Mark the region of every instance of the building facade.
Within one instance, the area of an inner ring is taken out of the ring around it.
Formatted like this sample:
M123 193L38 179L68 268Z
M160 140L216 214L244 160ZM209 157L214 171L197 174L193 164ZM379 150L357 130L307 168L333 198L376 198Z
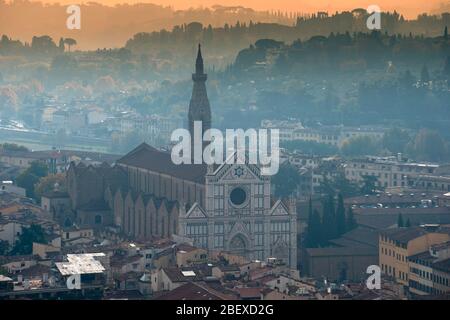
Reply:
M265 260L270 257L278 258L292 268L296 268L297 262L297 239L295 206L292 201L287 205L279 200L272 205L270 193L270 178L261 175L259 167L253 165L236 163L220 165L217 169L210 168L206 176L205 191L206 200L204 207L197 202L184 214L180 212L180 235L194 239L194 244L212 251L223 251L244 256L250 259Z

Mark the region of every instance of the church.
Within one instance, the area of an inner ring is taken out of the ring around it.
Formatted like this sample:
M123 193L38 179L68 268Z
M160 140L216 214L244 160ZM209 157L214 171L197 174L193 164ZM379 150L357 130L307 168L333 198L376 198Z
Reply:
M170 152L162 151L143 143L117 161L113 167L85 167L81 164L72 164L68 172L69 193L74 211L88 210L90 205L109 208L109 216L106 210L96 221L103 225L114 224L126 235L133 238L148 239L155 237L169 237L175 234L193 239L195 245L213 251L225 251L252 259L265 260L269 258L277 258L292 268L297 268L297 217L294 201L271 200L271 190L270 177L262 175L259 167L245 161L224 165L186 164L177 165L172 162ZM211 127L211 110L206 88L207 75L204 71L202 52L199 44L195 67L195 72L192 76L193 89L188 112L188 127L192 136L194 121L202 121L203 133Z

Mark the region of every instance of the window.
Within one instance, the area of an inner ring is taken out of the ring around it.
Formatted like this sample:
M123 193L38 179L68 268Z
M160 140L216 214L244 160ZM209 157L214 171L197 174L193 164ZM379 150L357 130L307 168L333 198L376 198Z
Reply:
M223 210L224 206L223 198L215 198L214 201L214 210Z
M208 241L208 231L207 224L205 223L191 223L186 225L186 235L194 240L194 245L197 246L203 247L207 247Z
M222 223L216 223L214 226L214 233L217 234L223 234L224 232L224 224Z
M214 188L214 196L216 196L220 197L224 195L224 186L220 185L215 185Z
M262 197L258 197L254 200L256 200L255 207L258 208L263 208L264 206L264 198Z
M257 187L256 194L259 195L264 195L264 184L258 184Z
M264 235L262 234L256 234L255 237L255 246L263 246L264 244Z
M217 248L222 248L224 243L224 236L222 235L215 235L214 238L214 247Z

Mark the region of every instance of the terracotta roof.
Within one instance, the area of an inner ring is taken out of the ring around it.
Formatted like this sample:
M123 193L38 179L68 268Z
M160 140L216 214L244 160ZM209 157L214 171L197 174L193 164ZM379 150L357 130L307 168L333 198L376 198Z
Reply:
M390 239L405 244L414 239L429 233L448 233L448 230L440 230L439 228L434 231L430 231L425 228L421 227L414 227L410 228L400 228L385 230L380 233L384 235Z
M117 161L118 164L140 168L164 174L202 184L204 184L207 167L205 164L191 164L193 165L185 164L175 165L172 161L170 152L161 151L154 148L145 143L143 143Z
M338 247L316 248L310 248L306 249L308 255L313 257L322 256L378 256L378 249L373 247L365 246L367 247Z
M240 297L240 298L245 299L256 298L260 298L262 288L258 287L253 287L249 288L245 287L243 288L236 288L235 291L237 291Z
M379 233L372 229L364 227L358 226L358 227L344 234L339 238L331 240L330 242L336 245L345 247L354 246L367 246L378 247Z
M189 282L169 292L162 295L154 300L223 300L231 298L213 289L201 284Z
M189 269L182 269L175 267L170 267L168 268L163 268L163 270L169 279L173 282L186 282L197 281L201 281L203 277L199 274L198 270L193 271L196 274L192 276L187 276L182 273L188 271L192 271L194 270Z

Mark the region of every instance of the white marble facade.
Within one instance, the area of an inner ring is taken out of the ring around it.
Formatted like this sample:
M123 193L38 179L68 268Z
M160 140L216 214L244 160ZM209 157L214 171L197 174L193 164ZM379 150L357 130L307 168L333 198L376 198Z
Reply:
M295 205L291 202L287 205L278 199L272 206L270 191L270 177L261 175L259 167L255 165L245 164L223 164L214 170L210 168L206 176L205 197L205 208L196 202L187 212L180 212L179 223L179 231L180 235L193 239L195 245L212 250L229 252L245 256L251 260L265 260L271 257L281 259L291 268L296 269L297 261L297 237Z

